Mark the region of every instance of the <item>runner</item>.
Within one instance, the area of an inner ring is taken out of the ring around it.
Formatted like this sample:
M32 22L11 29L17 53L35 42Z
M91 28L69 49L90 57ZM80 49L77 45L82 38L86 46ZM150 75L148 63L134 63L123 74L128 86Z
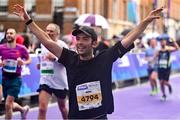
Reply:
M20 91L21 86L22 82L21 71L22 70L21 66L24 65L29 64L31 61L31 59L26 48L24 46L16 44L16 33L15 29L11 28L9 28L6 33L6 37L7 43L1 44L0 47L0 51L1 61L0 65L2 68L2 83L3 95L5 99L5 119L12 119L12 114L13 110L20 111L22 119L25 119L28 111L29 110L29 106L27 106L27 105L23 107L18 104L19 103L14 102L17 98Z
M167 42L170 40L168 39L161 38L159 39L161 43L161 49L156 53L155 58L158 58L158 77L160 81L161 90L162 94L162 96L161 100L166 100L166 97L165 86L168 86L169 92L171 95L172 93L172 87L169 82L169 78L171 70L171 63L170 58L171 52L172 52L176 51L179 47L177 43L174 40L170 42L174 43L173 44L173 46L167 45Z
M120 57L121 57L126 53L133 47L133 43L138 37L154 19L160 18L160 14L163 9L164 8L160 8L153 11L133 30L121 41L120 41L110 48L100 53L96 56L93 55L93 48L96 47L97 41L97 35L93 28L85 26L77 28L78 29L73 30L72 35L76 36L77 42L76 46L77 48L77 53L68 49L60 47L54 42L50 39L48 35L40 29L37 25L30 17L27 12L23 7L19 5L14 5L14 14L18 15L26 24L28 27L44 46L50 50L53 54L59 58L58 62L63 64L66 67L68 80L69 90L69 112L68 119L107 119L107 114L111 114L114 110L114 107L112 91L112 85L111 72L113 63Z
M66 71L65 67L57 62L57 57L55 56L51 53L42 45L41 46L40 64L38 64L39 67L41 71L40 85L38 90L39 94L39 110L38 119L46 119L46 115L48 104L49 101L53 93L56 96L59 108L60 112L61 111L63 119L67 119L68 113L68 111L66 107L67 97L67 89L68 91L67 78ZM52 40L56 42L56 44L60 46L60 47L64 47L67 49L68 47L63 41L59 40L58 39L60 33L60 29L59 26L53 23L50 23L46 28L46 32Z
M148 44L149 46L145 51L145 58L148 62L148 70L147 68L148 72L148 75L151 87L151 90L150 95L155 95L158 93L157 80L156 82L157 78L157 63L156 59L154 62L153 59L154 53L155 55L158 50L157 46L157 42L155 38L152 38L148 40Z

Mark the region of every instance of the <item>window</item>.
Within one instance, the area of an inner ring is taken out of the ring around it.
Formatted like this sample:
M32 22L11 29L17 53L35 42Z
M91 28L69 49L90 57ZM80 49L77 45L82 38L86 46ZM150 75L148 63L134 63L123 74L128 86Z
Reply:
M86 12L86 0L82 0L81 3L81 14L87 13Z
M8 0L0 0L0 15L6 15L8 12Z
M27 11L32 14L32 13L36 11L34 10L35 8L35 0L25 0L24 3L25 1L24 5Z
M116 20L118 19L118 15L117 15L119 12L120 6L119 5L119 1L117 0L113 0L113 1L112 5L113 3L112 10L112 18Z
M53 0L52 7L53 5L54 11L56 11L61 10L64 5L64 0Z

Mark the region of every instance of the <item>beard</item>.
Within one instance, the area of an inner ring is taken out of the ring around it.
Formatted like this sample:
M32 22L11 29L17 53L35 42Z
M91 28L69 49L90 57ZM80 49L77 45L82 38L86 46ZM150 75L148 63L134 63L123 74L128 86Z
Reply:
M14 39L10 38L9 38L5 40L9 43L13 43L14 41Z

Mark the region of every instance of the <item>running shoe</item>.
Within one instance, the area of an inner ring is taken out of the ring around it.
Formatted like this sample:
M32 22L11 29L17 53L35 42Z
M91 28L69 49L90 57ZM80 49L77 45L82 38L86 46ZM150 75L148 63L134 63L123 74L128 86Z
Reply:
M155 90L155 91L157 95L159 91L157 87Z
M151 97L152 96L156 95L158 92L158 90L156 89L150 92Z
M164 95L161 97L161 101L166 101L166 95Z
M27 116L27 114L29 111L30 107L27 105L23 107L24 111L22 112L21 113L21 118L22 120L26 120Z
M155 95L155 91L154 90L150 92L150 96L154 96Z
M154 95L157 95L159 91L158 88L155 88L154 91Z

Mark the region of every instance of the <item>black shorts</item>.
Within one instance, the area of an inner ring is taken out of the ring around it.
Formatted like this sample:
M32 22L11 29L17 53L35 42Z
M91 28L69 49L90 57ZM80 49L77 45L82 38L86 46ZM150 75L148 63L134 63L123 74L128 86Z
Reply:
M148 75L150 76L151 75L153 71L157 72L157 67L148 67L147 72L148 70Z
M68 90L66 89L62 90L50 88L48 85L44 84L40 85L37 91L37 92L41 92L39 91L43 90L50 94L50 95L54 94L57 98L64 99L65 99L68 94Z
M171 70L170 68L166 69L160 68L158 70L158 76L159 80L164 80L168 81L169 79L170 74Z

